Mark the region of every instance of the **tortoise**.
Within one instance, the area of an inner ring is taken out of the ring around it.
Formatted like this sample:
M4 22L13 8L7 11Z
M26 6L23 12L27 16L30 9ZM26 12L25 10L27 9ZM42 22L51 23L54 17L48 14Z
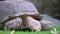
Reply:
M33 17L35 17L35 20L37 17L37 21L38 20L42 19L42 18L36 8L31 2L23 1L0 1L0 24L3 24L3 25L7 22L20 16L20 15L27 14ZM41 19L39 19L39 18L40 18ZM2 25L0 25L0 26L1 26Z

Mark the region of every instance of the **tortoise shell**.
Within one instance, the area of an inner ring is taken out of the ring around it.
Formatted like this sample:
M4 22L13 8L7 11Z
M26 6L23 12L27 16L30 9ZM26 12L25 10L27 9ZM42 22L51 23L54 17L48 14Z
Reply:
M23 1L0 1L0 23L8 19L9 16L12 15L18 16L24 14L32 15L38 13L37 9L36 8L31 2Z

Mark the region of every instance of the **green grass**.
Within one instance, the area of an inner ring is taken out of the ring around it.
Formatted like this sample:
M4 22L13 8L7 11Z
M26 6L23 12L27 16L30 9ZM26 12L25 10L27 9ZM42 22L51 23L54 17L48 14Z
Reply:
M43 31L43 30L39 32L35 32L31 31L32 32L27 31L23 32L25 31L15 31L14 34L51 34L51 31L49 29L48 31L46 30ZM11 31L6 31L2 30L1 32L0 30L0 34L10 34ZM59 30L58 34L60 34L60 28L60 27L55 27L57 30L58 32Z

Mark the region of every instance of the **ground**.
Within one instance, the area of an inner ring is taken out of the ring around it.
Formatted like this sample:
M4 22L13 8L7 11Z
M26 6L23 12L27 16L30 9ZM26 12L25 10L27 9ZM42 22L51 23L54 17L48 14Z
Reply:
M27 31L23 32L25 31L15 31L14 34L51 34L51 30L43 30L39 32L35 32L31 31L32 32ZM11 31L6 31L2 30L1 29L0 34L10 34ZM59 30L58 34L60 34L60 26L55 26L54 29L55 27L58 32Z

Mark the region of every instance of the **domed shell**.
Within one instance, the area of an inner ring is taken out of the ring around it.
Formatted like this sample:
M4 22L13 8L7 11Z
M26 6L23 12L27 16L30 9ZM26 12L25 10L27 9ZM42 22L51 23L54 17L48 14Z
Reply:
M32 15L38 13L37 9L36 8L31 2L23 1L0 1L0 23L6 20L6 18L7 20L9 16L14 14L14 15L18 16L24 14Z

